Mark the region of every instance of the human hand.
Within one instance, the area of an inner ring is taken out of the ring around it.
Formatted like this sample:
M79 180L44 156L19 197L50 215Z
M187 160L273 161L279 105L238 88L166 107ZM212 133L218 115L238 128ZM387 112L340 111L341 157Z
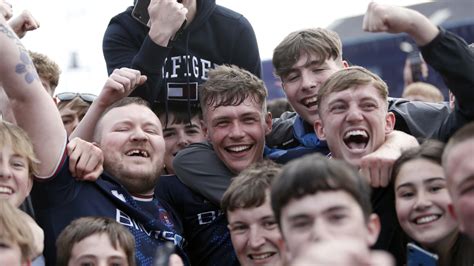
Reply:
M375 188L382 187L386 187L389 183L391 179L392 169L394 163L404 150L418 146L417 140L412 136L400 131L392 131L387 137L386 142L375 151L361 158L359 169L362 176L366 177L370 185Z
M38 29L40 25L38 21L33 16L29 11L25 10L20 14L9 21L9 24L12 29L17 35L19 38L23 38L25 36L28 31L32 31Z
M425 45L433 40L439 32L437 26L431 23L429 19L417 11L408 8L386 5L372 2L368 4L368 8L364 16L362 27L364 31L373 32L378 32L399 33L404 32L411 36L419 47Z
M167 265L172 266L183 266L184 264L181 258L176 254L171 254L170 258L169 259L169 264Z
M185 21L188 10L184 5L175 0L151 0L150 4L148 8L148 12L150 17L150 28L149 35L152 40L157 44L164 47L168 46L169 41L176 33L180 28L184 21Z
M141 75L140 71L124 67L122 68L114 70L107 80L101 92L96 100L97 104L101 105L106 108L115 102L123 98L128 96L136 87L143 84L147 80L146 76Z
M96 181L103 171L103 163L104 159L103 155L102 150L93 144L89 142L83 140L79 138L74 138L69 142L67 146L67 150L69 158L69 169L72 175L76 178L80 180L87 181Z
M11 4L4 0L0 0L0 16L2 17L7 21L12 17L13 13L12 5Z
M368 7L363 19L363 23L362 27L364 31L373 32L385 32L394 33L407 32L410 28L413 14L415 11L406 8L394 6L387 5L374 2L370 2Z

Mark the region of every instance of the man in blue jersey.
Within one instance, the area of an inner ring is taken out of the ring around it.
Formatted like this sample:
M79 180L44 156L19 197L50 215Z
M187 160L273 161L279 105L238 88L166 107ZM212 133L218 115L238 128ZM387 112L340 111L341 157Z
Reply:
M200 90L200 98L203 114L203 129L209 141L197 144L214 150L219 167L225 169L234 176L254 163L263 159L265 135L271 131L271 115L266 110L266 100L267 92L262 81L251 73L235 66L222 65L209 72L209 80L203 84ZM162 176L157 187L159 196L165 199L176 210L183 221L184 229L184 234L188 242L187 250L192 264L201 265L238 265L238 261L233 249L227 224L227 219L220 209L219 205L212 203L202 195L194 192L186 186L175 176ZM189 162L189 167L193 167L197 164L206 165L206 158L200 158L203 160Z
M4 18L0 16L0 80L11 102L17 123L29 134L40 163L36 176L37 180L31 193L38 221L45 233L45 252L46 264L55 266L55 240L61 231L65 227L74 219L85 216L102 216L111 217L129 229L135 237L136 245L136 260L139 265L148 265L152 264L156 248L167 241L171 241L176 245L178 254L186 260L186 256L182 251L183 241L180 225L167 205L152 195L163 164L164 144L160 122L156 116L146 105L143 100L127 99L106 110L101 116L94 135L96 141L104 152L104 168L106 172L95 182L84 182L75 180L66 163L69 159L65 152L67 137L58 110L51 98L43 88L27 51L7 24ZM146 80L137 70L121 69L114 72L107 81L94 109L107 107L118 98ZM26 167L21 163L15 161L14 165L18 170ZM90 115L101 115L100 111Z

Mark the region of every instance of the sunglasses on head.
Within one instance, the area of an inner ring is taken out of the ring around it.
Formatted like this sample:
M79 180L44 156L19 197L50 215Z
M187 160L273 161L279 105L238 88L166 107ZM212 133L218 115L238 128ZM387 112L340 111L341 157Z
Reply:
M90 103L92 103L97 97L96 95L88 93L80 93L68 92L64 92L56 95L56 98L60 101L70 101L74 99L75 97L79 97L84 101Z

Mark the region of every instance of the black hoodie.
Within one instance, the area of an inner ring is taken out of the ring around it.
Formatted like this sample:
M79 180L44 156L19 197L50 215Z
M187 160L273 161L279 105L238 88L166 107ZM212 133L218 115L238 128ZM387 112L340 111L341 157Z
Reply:
M103 41L103 50L109 76L115 68L128 67L140 70L148 79L145 85L138 87L131 96L139 96L154 104L155 100L164 103L166 98L171 102L184 102L197 103L197 86L207 80L209 69L222 64L233 64L245 69L259 77L261 76L261 64L255 35L252 27L245 17L229 9L215 4L215 0L197 0L197 11L194 18L177 40L171 42L170 47L163 47L154 43L148 35L148 28L137 21L131 15L132 7L112 18L106 30Z

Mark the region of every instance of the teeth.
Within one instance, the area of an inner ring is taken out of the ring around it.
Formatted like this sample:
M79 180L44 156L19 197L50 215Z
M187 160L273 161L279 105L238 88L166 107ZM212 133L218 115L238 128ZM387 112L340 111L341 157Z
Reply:
M137 150L132 150L126 153L127 156L136 156L149 157L148 153L146 151L135 149Z
M0 186L0 193L4 193L11 194L13 193L13 190L11 188Z
M316 104L317 100L317 98L318 97L314 96L303 100L303 104L307 106L308 107L310 107Z
M431 222L438 219L441 216L435 215L429 215L431 216L427 216L416 219L415 223L418 224L423 224Z
M250 255L250 258L254 260L262 260L270 257L273 256L274 253L263 253L265 254L254 255Z
M248 145L244 145L242 146L238 146L228 147L227 149L233 152L240 152L248 149L252 146Z
M348 138L352 136L359 136L368 137L368 135L366 131L362 130L353 130L346 132L346 133L344 137L345 139Z

